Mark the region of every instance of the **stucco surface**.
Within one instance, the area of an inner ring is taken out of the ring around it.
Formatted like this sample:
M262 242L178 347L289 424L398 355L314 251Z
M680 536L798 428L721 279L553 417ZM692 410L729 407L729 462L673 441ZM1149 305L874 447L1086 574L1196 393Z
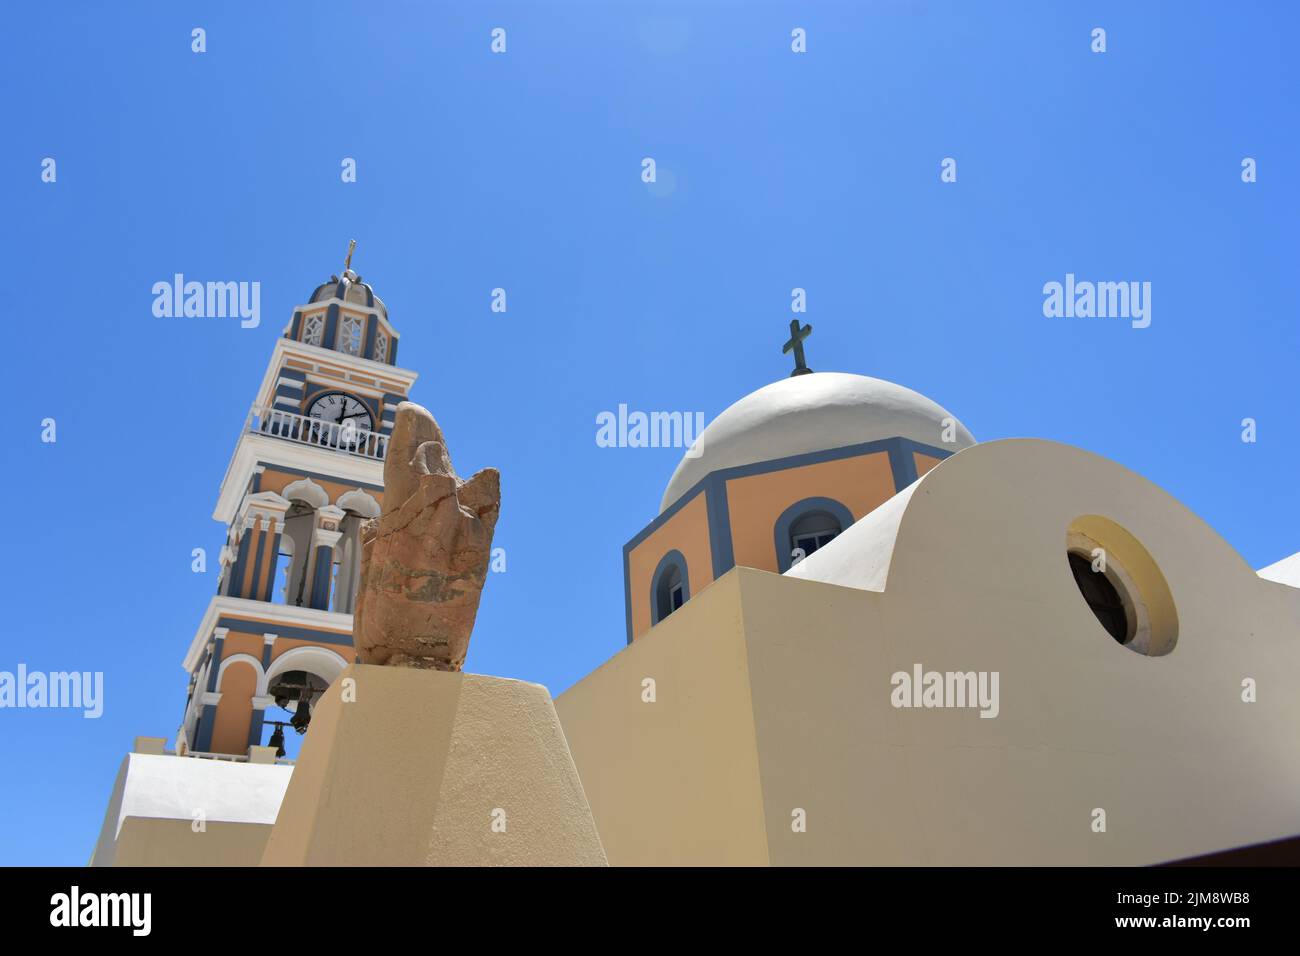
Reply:
M1300 834L1300 592L1260 578L1222 538L1164 491L1120 465L1075 448L1038 440L984 443L962 451L784 576L738 567L560 698L557 704L612 864L713 863L741 859L798 864L1152 864ZM1079 595L1066 559L1066 530L1085 516L1104 516L1142 545L1168 585L1178 636L1170 653L1150 658L1114 642ZM920 664L926 670L999 674L998 716L984 719L975 707L893 707L891 676ZM757 780L749 767L712 767L719 753L746 753L756 750ZM640 704L633 692L644 675L659 675L657 704ZM761 807L763 826L738 826L736 808ZM1257 699L1243 701L1243 681L1255 681ZM807 817L806 832L791 828L797 810ZM648 826L663 840L649 841L637 832Z
M541 685L469 674L372 665L350 665L330 687L317 706L278 819L267 846L262 865L406 865L604 865L605 859L588 804L548 693ZM345 702L341 695L351 680L355 682L355 701ZM504 833L492 829L496 820L505 820Z
M133 839L149 841L152 834L183 834L200 815L213 839L206 841L192 841L193 845L179 852L178 860L203 860L210 847L214 860L227 852L217 846L231 831L229 827L212 827L214 823L270 826L274 822L294 768L284 765L260 765L177 756L133 753L126 755L116 778L92 861L93 865L113 865L119 842L128 842L126 825L131 819L180 821L182 827L135 826ZM177 846L175 839L160 837L163 846ZM256 856L244 864L256 863ZM138 855L142 850L129 851Z

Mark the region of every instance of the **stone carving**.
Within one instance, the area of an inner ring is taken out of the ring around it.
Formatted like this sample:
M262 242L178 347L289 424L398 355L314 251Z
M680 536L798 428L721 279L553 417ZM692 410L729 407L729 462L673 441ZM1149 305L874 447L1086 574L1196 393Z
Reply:
M363 526L360 582L354 621L354 645L360 662L452 671L462 670L489 563L493 534L500 507L500 482L498 470L486 467L465 482L456 476L440 428L430 412L416 403L403 402L398 406L384 466L385 499L380 517Z

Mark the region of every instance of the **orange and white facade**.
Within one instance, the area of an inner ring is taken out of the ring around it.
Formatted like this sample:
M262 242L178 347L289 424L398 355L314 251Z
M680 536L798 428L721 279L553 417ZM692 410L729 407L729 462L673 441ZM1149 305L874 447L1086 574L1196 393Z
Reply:
M355 273L347 271L316 288L307 304L298 307L275 347L222 482L213 517L229 529L220 554L220 581L182 663L190 678L187 705L177 739L177 751L241 756L265 741L264 712L275 703L267 691L281 674L302 672L326 686L353 659L352 612L358 585L361 523L379 514L383 499L383 460L397 405L407 398L417 374L395 365L399 335L389 322L385 305Z

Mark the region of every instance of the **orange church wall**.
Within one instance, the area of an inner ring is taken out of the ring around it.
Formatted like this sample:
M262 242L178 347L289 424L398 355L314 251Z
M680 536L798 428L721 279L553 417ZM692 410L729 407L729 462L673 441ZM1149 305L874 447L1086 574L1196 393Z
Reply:
M935 466L940 463L943 459L914 451L913 456L918 478L924 475Z
M261 659L264 640L260 631L256 634L239 632L232 628L227 634L223 647L222 660L226 659L236 654L245 654L259 660Z
M811 497L831 498L843 504L856 521L895 494L894 479L888 452L870 454L731 479L726 484L735 564L775 572L778 568L774 534L777 521L787 508L799 501Z
M217 707L211 745L212 752L234 754L247 753L251 719L251 699L256 691L257 675L252 665L246 662L239 661L230 665L222 676L220 688L221 697Z
M628 574L633 635L638 637L651 628L651 614L649 598L652 577L662 558L672 550L679 550L687 562L688 593L692 597L713 581L712 556L709 539L706 497L701 490L671 518L634 548L628 556Z

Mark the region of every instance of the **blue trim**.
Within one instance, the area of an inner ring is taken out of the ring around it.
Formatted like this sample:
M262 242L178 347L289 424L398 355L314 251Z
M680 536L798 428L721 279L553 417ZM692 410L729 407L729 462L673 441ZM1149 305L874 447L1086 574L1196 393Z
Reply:
M243 585L244 571L247 564L250 534L246 531L241 538L237 557L231 569L231 586L227 592L228 596L239 598L243 596ZM255 474L255 478L260 477Z
M283 533L278 532L273 535L272 546L270 550L271 556L266 585L261 599L268 602L272 602L273 598L276 575L278 571L278 561Z
M293 369L286 366L280 368L277 378L286 378L295 380L301 383L306 381L306 372L297 369Z
M370 314L367 318L365 335L363 347L363 356L367 359L374 360L374 349L378 319L375 314Z
M195 742L192 749L201 752L211 752L211 744L217 707L210 704L205 704L199 719Z
M272 657L273 643L268 643L264 641L263 647L262 664L264 671L270 667ZM277 631L277 640L279 635Z
M329 349L337 349L337 344L335 338L337 330L339 314L339 305L336 303L328 306L326 320L326 324L322 340L322 345Z
M265 714L263 709L253 708L251 716L248 743L250 747L255 746L260 746L263 729L263 723Z
M626 546L623 550L623 563L625 610L626 642L629 646L634 640L631 603L629 550Z
M287 337L293 340L298 340L301 332L301 326L302 314L301 310L296 310L293 314L291 329Z
M658 602L658 589L664 575L673 568L679 569L683 588L683 604L690 599L690 593L688 567L684 555L679 551L674 549L663 555L650 579L650 602L651 623L652 627L660 622Z
M793 557L789 548L791 528L798 519L809 512L820 511L829 512L840 524L842 532L854 523L854 518L849 509L840 502L826 497L815 496L803 499L791 505L778 518L774 527L774 544L779 572L784 573L789 570L793 563Z
M715 479L708 482L705 489L707 515L714 581L735 566L734 545L730 528L729 505L725 480Z
M303 385L301 383L296 386L288 385L278 385L272 397L279 398L283 397L301 401L304 391Z
M398 338L395 334L390 335L389 357L387 363L395 366L397 358Z
M352 635L310 628L287 626L275 624L277 637L292 640L306 640L324 644L343 645L352 646ZM267 631L267 621L248 621L240 618L221 617L215 626L228 628L232 632L255 635L259 637Z
M330 579L332 571L332 548L325 545L318 545L315 551L316 555L313 571L313 583L310 602L311 607L322 610L328 610Z
M215 639L213 650L210 657L208 678L206 691L211 692L215 691L224 647L224 638L219 637Z
M889 450L890 461L895 487L895 492L901 491L917 480L917 472L912 451L900 438Z
M262 589L259 585L263 555L267 536L264 528L257 531L258 539L257 547L255 554L252 575L250 581L250 593L261 599Z

